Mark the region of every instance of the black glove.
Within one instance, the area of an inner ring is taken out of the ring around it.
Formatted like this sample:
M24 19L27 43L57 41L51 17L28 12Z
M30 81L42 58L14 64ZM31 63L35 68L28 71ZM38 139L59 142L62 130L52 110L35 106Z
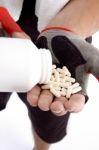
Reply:
M56 63L58 67L66 66L69 70L71 73L72 77L74 77L75 78L77 82L79 82L82 87L82 91L78 92L85 96L85 103L88 99L88 97L86 93L88 78L88 73L92 73L94 76L98 78L99 76L99 66L98 68L99 60L99 51L94 47L88 43L84 40L78 37L78 36L71 32L62 30L48 29L50 30L44 30L39 36L36 44L38 48L45 48L50 50L52 54L53 62L55 65Z

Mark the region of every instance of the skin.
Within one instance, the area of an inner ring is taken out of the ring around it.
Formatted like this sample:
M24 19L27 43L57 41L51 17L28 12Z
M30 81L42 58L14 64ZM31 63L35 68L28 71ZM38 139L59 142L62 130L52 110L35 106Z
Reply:
M76 0L71 0L66 7L63 8L51 21L47 26L48 27L62 27L70 29L80 37L85 39L86 38L99 30L99 12L98 14L99 6L99 0ZM67 111L75 113L80 112L83 108L85 103L85 99L83 95L79 94L76 94L72 95L69 101L65 98L63 97L59 98L55 98L49 91L45 90L41 90L39 85L35 85L37 86L33 88L27 94L27 99L31 106L35 107L37 106L44 111L49 110L51 110L53 114L54 114L57 116L61 116L67 113ZM41 150L43 147L43 150L47 150L49 149L51 145L43 141L44 142L42 146L41 142L42 144L42 139L40 139L36 134L35 139L35 140L39 142L35 142L35 150Z
M99 12L98 14L99 8L99 0L76 0L72 0L53 18L47 26L48 27L62 27L70 29L76 33L80 37L85 39L87 37L99 30ZM75 113L79 112L83 109L85 102L85 98L83 95L79 94L75 94L70 97L69 101L64 97L57 98L53 96L54 95L47 90L41 90L40 85L37 85L31 89L27 94L27 100L30 104L30 105L34 107L38 106L40 109L44 111L51 110L51 112L57 116L61 116L67 113L67 111ZM47 143L38 137L38 135L34 132L33 131L35 143L35 150L47 150L50 148L50 144ZM26 34L22 33L13 33L13 37L25 38L29 38Z
M27 93L27 99L31 106L35 107L38 106L41 110L46 111L51 110L52 112L53 113L58 116L61 116L67 113L67 111L72 112L78 112L82 110L84 106L85 100L84 96L80 94L76 94L72 95L69 101L64 97L57 98L53 96L53 95L50 91L46 90L41 90L40 86L38 85L36 85L32 90ZM53 100L54 98L54 102Z
M82 0L84 1L76 0L72 0L53 18L47 26L48 27L61 27L69 29L73 31L74 31L74 33L78 34L78 36L85 39L86 38L94 33L99 30L99 12L98 14L99 6L99 1L97 0ZM38 106L41 110L45 111L50 110L57 116L60 116L66 114L67 111L76 113L77 112L81 111L83 109L85 102L85 98L83 95L79 94L75 94L70 97L69 101L65 98L63 97L57 98L52 95L49 91L40 89L40 86L37 85L37 86L27 93L27 99L30 104L31 105L35 107L36 106Z

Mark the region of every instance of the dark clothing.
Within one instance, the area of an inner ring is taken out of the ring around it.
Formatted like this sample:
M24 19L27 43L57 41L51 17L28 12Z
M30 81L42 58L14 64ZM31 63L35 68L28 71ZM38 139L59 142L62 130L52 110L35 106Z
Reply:
M65 136L67 131L66 132L68 121L70 115L68 112L66 115L59 117L58 117L54 115L49 111L45 112L41 110L37 107L31 107L27 101L27 94L25 93L18 93L18 95L20 98L26 105L28 109L30 119L35 131L42 139L48 143L54 143L59 141ZM37 30L37 16L36 18L34 11L35 13L35 0L24 0L23 6L19 20L17 22L21 27L31 38L34 43L35 43L37 38L39 34L39 33ZM1 110L5 108L8 101L10 97L11 93L0 93L0 110Z

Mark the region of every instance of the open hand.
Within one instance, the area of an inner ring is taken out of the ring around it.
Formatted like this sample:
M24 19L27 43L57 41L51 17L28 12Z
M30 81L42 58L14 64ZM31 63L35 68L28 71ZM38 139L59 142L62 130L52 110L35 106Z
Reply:
M78 93L71 96L69 100L68 101L66 97L63 97L57 98L48 90L41 90L40 86L38 85L36 85L32 90L27 93L27 100L31 106L36 107L38 106L41 110L46 111L50 110L52 113L58 116L60 116L64 115L68 112L79 112L83 109L85 102L85 97L83 95L79 94Z

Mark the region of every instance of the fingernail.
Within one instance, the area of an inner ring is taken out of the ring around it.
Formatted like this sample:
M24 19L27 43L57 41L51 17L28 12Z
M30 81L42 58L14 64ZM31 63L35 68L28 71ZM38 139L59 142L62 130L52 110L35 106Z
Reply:
M38 106L37 105L38 96L36 95L30 95L27 99L30 105L36 107L34 106Z
M62 110L52 110L53 112L57 114L58 113L60 113L64 111L64 109L60 109Z
M32 99L33 99L37 100L38 98L38 96L36 95L32 95Z

